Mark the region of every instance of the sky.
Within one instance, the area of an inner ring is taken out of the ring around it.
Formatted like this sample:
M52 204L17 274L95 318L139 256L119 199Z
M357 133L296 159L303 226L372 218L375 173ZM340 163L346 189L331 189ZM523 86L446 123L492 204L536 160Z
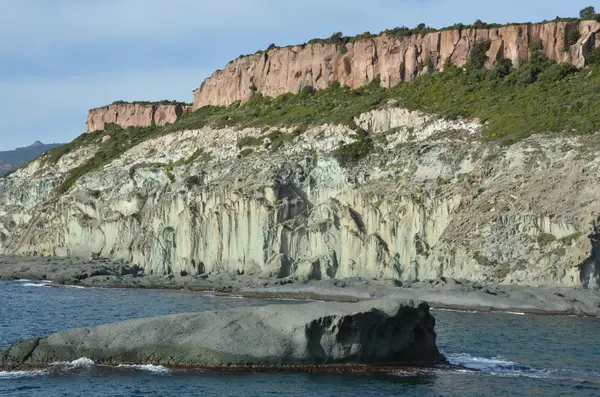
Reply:
M119 100L156 100L169 99L192 102L194 90L214 71L240 55L267 48L270 44L285 45L303 43L312 38L327 37L338 30L349 36L368 31L375 33L398 26L414 27L420 23L439 28L460 22L471 23L478 19L498 23L550 20L558 16L577 16L580 9L593 4L600 10L599 0L506 0L500 1L476 0L284 0L0 0L0 129L0 151L29 145L37 140L47 143L67 142L84 132L87 110Z

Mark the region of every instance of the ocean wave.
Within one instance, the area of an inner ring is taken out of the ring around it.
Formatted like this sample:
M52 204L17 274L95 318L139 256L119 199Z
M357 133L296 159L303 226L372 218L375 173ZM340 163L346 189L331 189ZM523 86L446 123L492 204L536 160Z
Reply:
M117 367L118 368L124 368L138 370L143 371L147 371L155 373L163 374L171 372L169 369L163 366L158 365L128 365L122 364Z
M50 286L51 282L50 281L48 282L27 282L20 285L23 287L46 287Z
M47 374L47 373L48 372L39 370L40 371L0 371L0 380L5 379L11 379L40 376Z
M51 363L51 365L56 367L58 366L72 368L89 368L94 366L95 365L94 361L90 359L85 357L82 357L78 359L70 362L57 362Z
M481 313L480 311L468 310L451 309L445 308L438 308L432 307L431 310L434 311L456 312L463 313Z
M511 361L505 360L500 357L489 358L479 357L475 357L468 354L453 354L447 355L448 361L452 364L459 365L471 370L480 371L488 373L504 375L513 375L518 376L522 375L533 376L531 375L540 376L548 375L550 371L539 370L531 366Z
M64 288L79 289L85 289L88 287L73 285L63 285L60 287Z
M508 314L515 315L525 316L527 314L523 312L519 312L503 311L492 311L492 313Z

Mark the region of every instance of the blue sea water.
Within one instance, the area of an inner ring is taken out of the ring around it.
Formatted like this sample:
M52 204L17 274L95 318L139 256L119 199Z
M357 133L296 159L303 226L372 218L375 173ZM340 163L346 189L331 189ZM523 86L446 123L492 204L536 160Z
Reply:
M63 396L249 396L347 396L354 397L379 396L600 396L600 318L539 316L499 313L472 313L441 310L432 310L437 321L438 345L451 361L471 369L456 371L418 371L396 374L358 375L255 373L232 374L192 371L175 371L153 366L111 368L95 366L85 358L58 366L49 371L27 372L0 372L0 396L54 397ZM178 313L277 303L282 301L255 300L213 296L209 294L180 291L105 289L55 288L39 282L0 282L0 348L23 338L43 335L75 327L95 325L128 319Z

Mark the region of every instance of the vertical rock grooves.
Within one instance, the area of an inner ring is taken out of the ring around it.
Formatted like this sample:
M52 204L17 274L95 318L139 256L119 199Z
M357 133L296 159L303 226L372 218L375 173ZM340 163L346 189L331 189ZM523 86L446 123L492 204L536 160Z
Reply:
M449 30L401 38L391 37L385 34L374 38L362 39L346 45L347 51L341 51L339 44L308 44L272 49L262 53L241 57L229 63L224 70L218 70L194 92L194 109L209 105L228 105L239 100L245 101L256 91L272 97L287 93L296 93L306 86L322 89L327 88L334 80L352 88L361 87L379 76L383 87L390 87L427 72L428 66L432 64L435 70L442 70L446 59L460 67L466 63L473 44L480 40L490 40L489 61L485 67L492 68L500 58L510 58L515 66L529 59L529 48L532 43L542 41L547 57L558 62L567 62L581 68L585 65L585 50L599 46L600 23L593 21L569 22L562 21L540 24L518 24L490 29L473 29ZM569 29L579 29L581 36L577 43L569 47L567 40Z
M86 132L91 132L105 129L106 124L116 124L124 128L133 127L148 127L154 124L158 126L163 126L167 124L173 123L188 109L183 104L165 105L161 104L143 103L115 103L110 105L90 110L86 124Z

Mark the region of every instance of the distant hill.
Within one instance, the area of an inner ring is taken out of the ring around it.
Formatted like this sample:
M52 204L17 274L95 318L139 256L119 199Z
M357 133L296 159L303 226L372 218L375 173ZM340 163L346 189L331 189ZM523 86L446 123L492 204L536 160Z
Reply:
M40 141L36 141L31 145L26 147L18 148L14 150L0 152L0 176L39 156L52 148L63 145L61 144L44 144Z

